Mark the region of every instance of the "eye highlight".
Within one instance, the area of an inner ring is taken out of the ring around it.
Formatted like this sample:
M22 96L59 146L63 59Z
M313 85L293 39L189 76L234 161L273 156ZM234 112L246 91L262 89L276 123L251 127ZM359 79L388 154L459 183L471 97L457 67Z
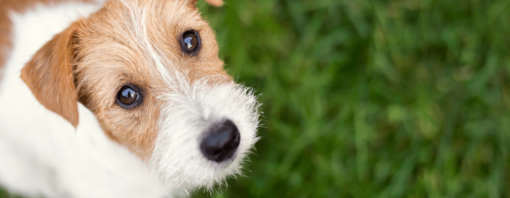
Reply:
M197 31L193 30L191 30L183 33L181 39L181 47L183 50L184 51L190 55L195 55L198 51L200 47L201 43L200 37Z
M130 109L135 107L139 105L141 101L142 97L142 95L138 89L131 85L124 85L119 91L117 94L117 104L123 108L126 109Z

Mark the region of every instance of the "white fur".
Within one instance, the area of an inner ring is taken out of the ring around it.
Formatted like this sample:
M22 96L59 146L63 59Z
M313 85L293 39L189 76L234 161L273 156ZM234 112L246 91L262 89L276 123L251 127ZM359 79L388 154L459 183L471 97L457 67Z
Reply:
M125 148L109 140L101 129L94 115L84 105L79 105L80 123L76 130L62 117L44 108L35 98L20 77L20 70L36 51L55 35L65 29L69 24L80 16L86 16L97 10L100 6L75 3L55 6L39 6L26 13L14 13L10 15L14 25L13 36L13 48L0 89L0 184L15 192L30 196L65 197L160 197L170 196L180 189L188 190L198 187L212 188L216 184L222 184L225 178L239 173L244 158L257 140L256 131L259 121L258 103L249 88L233 83L213 85L207 81L215 78L201 80L191 85L186 71L169 70L165 65L172 64L165 55L159 54L159 50L147 40L143 20L144 12L132 12L132 22L142 22L133 30L146 46L158 70L167 84L168 89L158 91L158 99L165 101L167 105L163 110L158 123L159 129L156 145L148 166L139 158ZM241 141L233 159L226 162L218 163L207 160L198 149L207 128L226 120L231 119L237 126L241 135Z
M206 81L196 82L190 86L187 81L175 82L176 77L169 86L173 91L160 96L168 104L164 110L164 114L159 122L161 130L158 136L154 153L151 159L151 165L164 181L168 184L186 189L191 189L201 186L211 189L216 184L221 184L226 177L240 173L242 161L257 140L256 131L259 122L258 103L249 89L233 83L216 86L209 85ZM219 164L206 159L198 149L207 128L222 123L227 119L232 120L238 128L241 136L240 144L233 159Z

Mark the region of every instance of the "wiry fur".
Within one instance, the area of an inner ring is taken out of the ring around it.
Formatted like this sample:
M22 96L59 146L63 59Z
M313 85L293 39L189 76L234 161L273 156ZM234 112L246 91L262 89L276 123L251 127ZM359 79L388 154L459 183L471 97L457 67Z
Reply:
M162 178L166 182L173 186L179 186L186 189L204 186L210 189L216 184L221 183L224 178L231 175L240 174L240 167L246 154L258 139L255 135L258 122L258 103L250 90L242 86L231 83L220 85L211 85L206 80L197 82L192 85L177 78L168 86L175 91L167 91L159 97L169 105L165 105L163 116L160 121L161 132L157 140L155 150L151 159L151 165ZM225 121L225 119L231 119L241 132L241 141L234 159L219 164L205 159L197 148L200 143L205 130Z
M0 158L0 183L13 191L33 196L42 195L53 197L157 197L167 196L177 189L191 190L200 187L211 188L230 176L241 173L242 162L257 140L256 133L259 121L258 102L250 89L235 83L223 68L223 63L218 57L218 48L213 31L200 16L193 0L111 0L95 13L96 6L71 5L59 6L41 6L28 13L11 13L15 35L13 51L7 62L5 76L0 85ZM208 128L215 126L228 119L236 124L241 136L240 144L232 159L221 163L214 162L205 158L198 148ZM133 109L124 109L116 104L116 94L124 84L133 84L143 90L143 100L140 106ZM187 30L194 30L200 33L202 45L198 53L190 55L183 52L179 43L180 36ZM214 5L222 5L220 0L207 0Z

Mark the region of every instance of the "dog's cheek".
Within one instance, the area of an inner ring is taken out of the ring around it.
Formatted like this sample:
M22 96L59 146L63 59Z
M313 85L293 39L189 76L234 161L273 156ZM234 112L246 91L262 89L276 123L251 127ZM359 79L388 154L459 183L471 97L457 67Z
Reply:
M152 104L135 109L126 110L115 106L100 113L97 117L102 126L106 136L111 140L116 142L124 146L139 156L140 158L145 159L149 158L154 148L154 144L157 134L157 117L159 117L159 112L156 104Z

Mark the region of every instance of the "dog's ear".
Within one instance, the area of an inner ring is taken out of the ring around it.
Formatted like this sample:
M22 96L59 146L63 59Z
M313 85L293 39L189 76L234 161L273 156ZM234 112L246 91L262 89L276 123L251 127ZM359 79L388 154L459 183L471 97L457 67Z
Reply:
M21 77L30 89L39 102L48 109L60 115L68 121L75 127L78 125L79 119L76 88L74 82L73 71L75 62L74 57L75 55L77 38L76 31L78 27L77 21L64 31L56 35L34 54L32 58L24 67L21 72Z
M207 1L210 5L218 7L223 5L223 1L221 0L206 0L206 3Z
M218 7L223 5L223 1L221 0L206 0L206 2L213 6L214 6ZM190 2L192 6L195 6L197 1L198 0L192 0L188 1L189 4Z

